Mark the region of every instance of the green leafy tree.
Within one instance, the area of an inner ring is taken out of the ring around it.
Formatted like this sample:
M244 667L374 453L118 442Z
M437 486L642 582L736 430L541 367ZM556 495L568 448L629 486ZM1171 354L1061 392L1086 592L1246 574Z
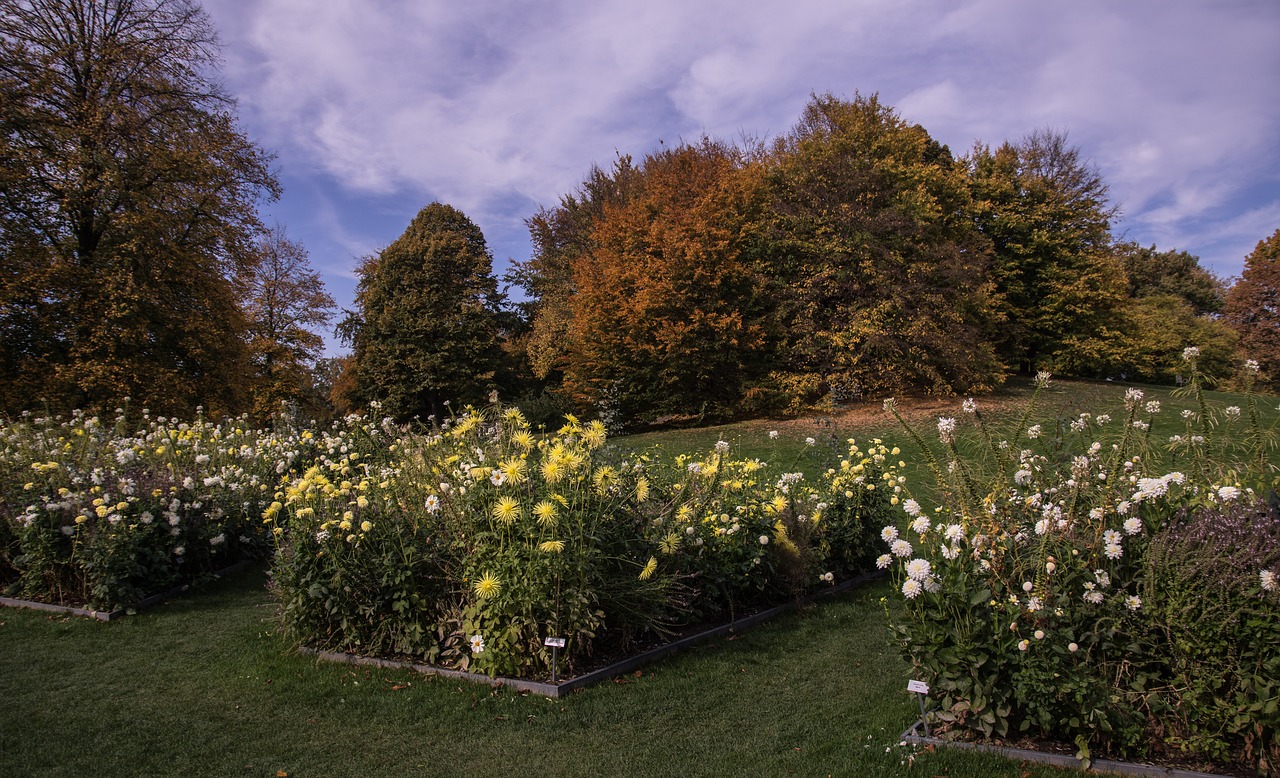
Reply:
M1005 143L994 152L979 144L967 160L971 178L974 221L993 246L991 277L995 281L1001 326L996 346L1005 362L1031 373L1045 366L1055 369L1080 360L1069 352L1105 350L1113 335L1107 328L1116 321L1116 311L1124 305L1127 275L1111 248L1110 221L1116 211L1108 202L1108 189L1099 171L1083 159L1064 133L1040 129L1016 144Z
M1274 386L1280 383L1280 229L1269 237L1259 242L1252 253L1246 258L1242 276L1229 290L1223 316L1240 335L1239 347L1245 358L1257 361L1264 377Z
M366 258L357 271L360 277L356 298L357 311L349 312L339 326L339 334L353 349L349 379L339 378L338 386L347 386L345 400L359 404L381 401L385 412L399 419L442 414L447 402L481 402L494 387L494 378L502 359L498 318L502 302L492 270L492 258L480 229L463 213L448 205L433 202L417 214L403 234L380 253Z
M1221 280L1200 266L1198 258L1184 251L1158 251L1155 246L1143 247L1133 243L1124 243L1116 245L1115 250L1125 269L1128 279L1128 295L1133 298L1171 295L1181 298L1189 304L1196 315L1217 314L1222 312L1225 300L1225 288Z
M772 198L760 224L757 249L776 284L780 326L786 333L786 369L821 388L855 384L869 392L890 393L907 390L947 393L981 391L1002 381L1000 366L989 343L992 309L986 245L967 217L970 199L965 169L921 127L909 125L875 96L847 101L826 94L812 98L795 129L776 143L768 182Z
M1210 376L1229 376L1237 335L1224 321L1207 315L1199 315L1187 298L1174 294L1149 294L1128 299L1114 311L1114 318L1089 336L1076 340L1068 339L1055 364L1055 369L1076 376L1172 384L1179 375L1186 377L1188 368L1181 354L1187 346L1197 346L1201 353L1198 363L1200 370Z
M257 243L258 258L252 269L242 280L245 290L245 312L248 318L249 352L255 375L251 385L253 413L260 420L265 420L288 404L312 417L324 410L321 400L327 393L319 394L316 384L316 365L323 352L324 341L317 331L328 327L336 308L335 300L326 292L323 280L311 266L305 247L289 239L284 228L278 224L262 236Z
M258 198L279 193L266 156L236 127L233 103L215 82L218 52L213 27L198 6L188 0L0 0L0 317L0 410L11 411L36 405L57 409L110 406L127 394L157 410L188 412L201 401L216 413L243 407L242 377L247 367L245 320L233 279L252 265Z

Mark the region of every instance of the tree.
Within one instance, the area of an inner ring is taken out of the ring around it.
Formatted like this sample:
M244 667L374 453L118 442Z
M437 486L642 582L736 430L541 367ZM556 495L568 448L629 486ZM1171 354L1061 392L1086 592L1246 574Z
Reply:
M1125 269L1128 279L1128 295L1133 298L1171 295L1181 298L1189 304L1196 315L1216 314L1222 311L1225 299L1225 290L1222 281L1200 266L1198 258L1184 251L1158 251L1155 246L1143 247L1132 242L1116 245L1115 250Z
M997 345L1004 362L1030 372L1073 360L1067 351L1103 347L1086 341L1101 335L1125 300L1126 275L1111 249L1110 222L1116 211L1108 203L1108 188L1097 169L1080 158L1079 148L1070 145L1065 133L1039 129L1016 144L1005 143L994 152L979 144L967 160L973 194L973 212L976 225L994 247L991 276L995 283L1001 327Z
M208 17L190 0L0 0L0 267L1 410L12 411L38 403L56 408L108 406L127 394L157 410L184 412L203 401L213 412L237 410L244 398L239 379L246 367L245 322L233 280L252 264L258 198L279 193L266 156L236 129L232 102L213 80L219 51Z
M821 388L853 383L868 391L883 394L912 390L944 393L982 391L1003 379L990 343L991 297L986 246L967 217L969 194L964 168L921 127L907 124L875 96L844 101L826 94L812 98L795 129L776 144L769 180L772 200L760 227L760 253L775 280L789 372Z
M1240 335L1239 347L1245 358L1257 360L1263 376L1274 386L1280 383L1280 229L1259 243L1246 259L1242 276L1229 290L1223 316Z
M314 381L317 361L323 352L324 340L315 330L326 328L334 315L335 301L325 290L323 280L312 268L305 247L289 239L284 228L277 225L263 235L257 243L257 261L242 282L245 289L245 312L248 319L249 351L255 375L252 385L253 414L262 421L279 411L282 402L294 405L313 416L322 410Z
M705 138L699 143L661 150L646 157L627 197L609 201L592 221L591 237L570 253L571 293L564 299L568 317L567 337L561 346L565 388L581 403L617 413L617 422L652 421L663 416L726 418L738 408L747 385L765 372L767 306L761 298L762 281L746 253L747 223L760 203L759 175L739 149Z
M502 357L497 319L502 302L492 270L492 258L480 229L466 215L450 206L434 202L420 211L397 241L361 262L356 299L357 311L349 311L339 326L339 334L353 349L349 379L339 378L338 385L352 385L349 400L359 404L381 401L385 413L402 420L430 414L440 416L449 401L482 402L491 388Z
M575 194L565 195L555 209L543 208L525 222L530 231L533 253L529 260L514 265L505 279L522 287L529 297L519 306L528 329L522 340L536 378L556 380L563 365L572 314L570 299L575 291L573 260L595 250L594 230L597 221L603 218L607 207L622 207L639 191L643 178L641 170L634 165L630 156L620 155L609 172L593 165L586 179Z
M1123 380L1172 384L1178 375L1186 375L1186 365L1181 356L1186 346L1196 346L1202 351L1197 365L1207 374L1219 376L1228 374L1236 341L1236 333L1221 320L1208 315L1198 315L1190 302L1178 294L1148 294L1126 300L1114 311L1112 320L1087 337L1069 336L1055 363L1055 369L1070 375L1097 378L1119 378Z

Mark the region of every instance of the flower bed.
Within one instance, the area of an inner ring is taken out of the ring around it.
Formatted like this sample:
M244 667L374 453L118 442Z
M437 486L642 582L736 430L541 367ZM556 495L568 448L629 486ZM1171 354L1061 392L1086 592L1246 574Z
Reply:
M267 557L271 548L260 518L281 479L354 436L370 434L355 427L319 435L282 425L279 432L247 429L242 419L215 425L200 418L190 423L149 415L145 409L134 419L122 408L110 422L79 412L66 419L25 416L0 428L0 591L8 597L106 612L135 607L149 596L197 581L246 559Z
M931 454L938 507L930 512L913 499L903 501L906 527L886 526L881 535L890 548L877 563L892 570L907 607L895 631L918 679L928 683L936 706L928 721L945 737L983 740L1028 735L1067 738L1086 767L1098 752L1126 757L1182 751L1275 774L1280 760L1280 614L1275 572L1280 569L1280 515L1264 499L1277 485L1269 455L1271 433L1260 424L1256 398L1248 394L1247 409L1209 407L1189 349L1192 408L1183 413L1181 433L1157 441L1150 432L1162 409L1136 389L1127 390L1123 419L1083 413L1051 427L1022 421L1004 436L986 426L975 404L968 400L961 411L968 424L946 417L937 423L944 454Z
M624 456L608 449L603 425L573 420L552 435L534 436L517 408L468 411L439 431L402 437L383 453L334 459L295 478L267 511L277 543L272 579L290 634L311 649L418 660L447 668L539 680L550 675L552 653L545 639L564 638L560 659L565 673L684 625L727 619L869 569L874 531L897 500L892 452L877 442L864 451L851 443L849 454L812 482L799 472L780 472L757 460L736 460L723 440L703 456L668 457L657 453Z

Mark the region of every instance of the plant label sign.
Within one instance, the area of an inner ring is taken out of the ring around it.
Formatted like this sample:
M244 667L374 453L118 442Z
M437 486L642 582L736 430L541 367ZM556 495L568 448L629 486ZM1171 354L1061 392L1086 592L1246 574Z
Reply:
M921 694L928 694L929 688L927 684L923 682L915 680L910 680L907 685L908 691Z
M549 647L562 648L566 645L566 639L562 637L547 637L544 642L544 645Z

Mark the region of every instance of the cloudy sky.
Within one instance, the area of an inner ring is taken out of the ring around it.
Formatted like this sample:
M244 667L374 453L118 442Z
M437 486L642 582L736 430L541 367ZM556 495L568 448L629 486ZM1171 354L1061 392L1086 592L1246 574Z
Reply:
M811 93L873 94L962 155L978 140L996 145L1044 126L1064 131L1100 169L1122 214L1116 230L1141 244L1189 251L1220 276L1239 275L1244 255L1280 226L1280 6L1276 0L1076 0L1070 3L1029 0L652 0L323 0L203 0L224 42L224 82L238 100L241 123L249 135L276 155L285 195L265 212L305 246L341 306L352 306L357 259L394 241L421 207L437 199L464 210L485 232L499 271L530 253L524 219L576 187L594 162L607 167L619 152L639 157L658 146L701 135L773 137L789 130Z

